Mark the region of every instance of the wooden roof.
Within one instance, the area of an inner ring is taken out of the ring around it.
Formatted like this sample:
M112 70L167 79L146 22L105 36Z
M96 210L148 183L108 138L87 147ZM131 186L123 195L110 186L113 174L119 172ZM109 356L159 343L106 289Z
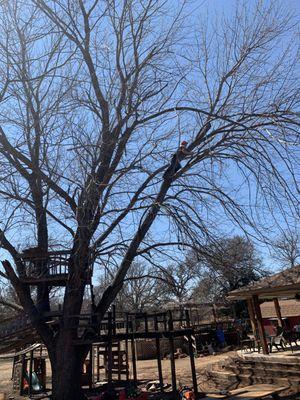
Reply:
M265 299L277 297L293 297L297 294L300 294L300 265L290 268L289 268L282 271L273 275L263 278L258 281L230 292L229 291L228 298L233 300L244 299L250 298L251 296L256 295L261 299Z
M300 316L300 301L297 301L293 299L289 299L287 300L280 300L279 303L282 317L296 317ZM264 318L277 318L274 302L272 301L267 301L269 302L265 302L260 305L262 316Z

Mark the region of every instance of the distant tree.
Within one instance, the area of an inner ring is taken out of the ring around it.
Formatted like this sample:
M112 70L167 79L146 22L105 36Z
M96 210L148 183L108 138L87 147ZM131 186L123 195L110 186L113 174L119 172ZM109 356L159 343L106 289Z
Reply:
M139 262L134 262L131 266L122 288L116 298L114 303L118 311L141 312L152 310L157 310L162 304L164 297L164 290L162 284L161 279L158 275L156 270L152 267ZM97 295L101 294L110 283L111 283L109 278L100 278L100 286L96 289Z
M192 252L189 252L183 261L160 269L159 275L161 279L161 284L164 288L163 293L165 297L166 301L174 301L180 305L186 301L190 300L193 288L195 284L195 279L197 275L196 271L198 262L197 259Z
M281 266L285 268L293 267L300 263L300 232L296 229L289 229L281 234L272 244L272 256L274 260L278 261Z
M245 238L240 236L237 236L229 238L225 238L214 242L203 248L199 257L199 279L197 287L194 291L193 298L206 298L216 302L225 300L228 292L248 284L257 280L266 273L262 266L262 262L256 251L252 242Z
M18 297L17 297L15 292L11 286L6 287L2 286L0 289L0 321L9 317L12 317L18 314L23 311L23 307L20 304Z

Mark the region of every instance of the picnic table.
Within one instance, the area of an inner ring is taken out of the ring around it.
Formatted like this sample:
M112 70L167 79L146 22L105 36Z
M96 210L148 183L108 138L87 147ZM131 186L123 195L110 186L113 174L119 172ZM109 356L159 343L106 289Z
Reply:
M279 400L279 394L288 389L288 387L272 385L273 384L257 384L229 391L226 393L214 393L208 394L203 400L227 399L232 400L246 400L263 399L270 396L275 400Z

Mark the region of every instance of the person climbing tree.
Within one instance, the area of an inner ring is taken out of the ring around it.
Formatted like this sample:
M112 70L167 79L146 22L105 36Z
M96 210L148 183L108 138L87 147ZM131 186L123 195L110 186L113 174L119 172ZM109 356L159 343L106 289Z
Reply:
M180 161L185 158L185 157L194 154L186 148L188 143L187 141L182 141L178 149L173 155L169 166L165 172L163 176L164 176L164 178L173 176L176 172L180 170L182 166L181 165Z

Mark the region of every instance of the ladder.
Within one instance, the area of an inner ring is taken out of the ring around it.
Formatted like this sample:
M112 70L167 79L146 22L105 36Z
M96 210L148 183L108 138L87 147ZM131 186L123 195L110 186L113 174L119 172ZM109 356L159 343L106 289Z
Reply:
M100 371L104 371L105 375L105 380L109 380L109 378L120 381L129 379L129 372L128 355L125 349L121 349L121 343L119 341L111 343L111 368L109 372L109 351L107 343L99 344L96 351L97 357L97 381L100 381ZM100 363L100 358L102 358L102 363Z

